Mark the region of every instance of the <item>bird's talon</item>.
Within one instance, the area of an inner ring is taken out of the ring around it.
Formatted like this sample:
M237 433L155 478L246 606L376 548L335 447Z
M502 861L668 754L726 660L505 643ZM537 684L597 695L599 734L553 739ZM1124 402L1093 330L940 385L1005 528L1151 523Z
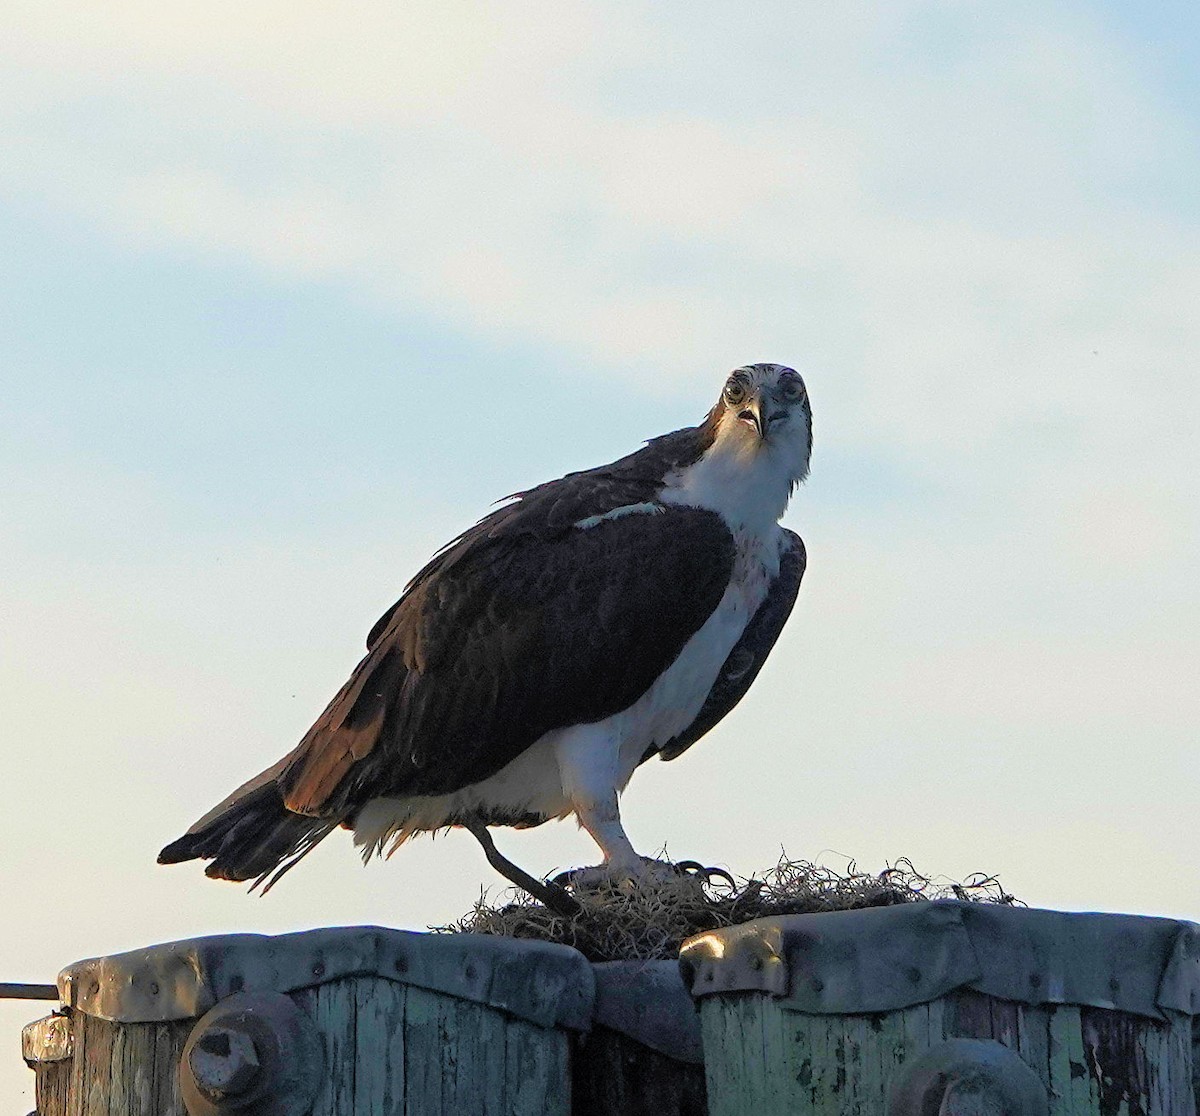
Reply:
M560 872L548 880L548 884L561 887L576 892L613 888L624 889L644 883L668 883L683 878L693 879L705 887L711 887L714 880L719 880L731 887L737 887L734 878L726 869L705 866L696 861L671 862L642 857L636 863L624 864L606 863L600 865L570 869Z

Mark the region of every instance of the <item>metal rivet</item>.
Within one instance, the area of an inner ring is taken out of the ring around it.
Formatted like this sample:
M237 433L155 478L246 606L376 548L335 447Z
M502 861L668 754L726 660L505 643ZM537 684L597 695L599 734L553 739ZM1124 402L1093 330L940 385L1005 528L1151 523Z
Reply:
M151 982L149 989L151 995L158 995L160 991L160 985L156 982Z
M477 974L477 970L473 964L468 964L465 969L465 975L468 980L474 980Z
M1120 990L1120 982L1115 976L1109 979L1109 987L1112 992L1115 993Z
M812 985L815 992L822 992L825 986L823 981L819 978L813 978Z
M1041 984L1041 978L1039 974L1035 973L1030 974L1029 981L1030 985L1035 988L1039 987Z
M407 969L407 963L405 957L399 957L395 960L394 967L397 972L404 973Z
M325 974L326 969L324 963L318 962L313 965L312 970L313 975L318 978L323 977Z
M761 958L755 957L751 959L750 965L753 970L758 971L763 968L763 962Z
M915 985L921 982L921 974L920 970L914 967L909 969L907 975L910 982Z

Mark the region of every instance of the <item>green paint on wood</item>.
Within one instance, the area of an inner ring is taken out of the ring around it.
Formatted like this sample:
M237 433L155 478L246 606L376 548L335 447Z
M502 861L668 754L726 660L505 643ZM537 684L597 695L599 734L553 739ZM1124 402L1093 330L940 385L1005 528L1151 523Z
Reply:
M741 1048L745 1066L751 1070L755 1066L762 1066L764 1062L763 1013L760 1006L761 996L750 992L738 998L732 1006L734 1014L734 1024ZM743 1095L746 1111L753 1112L765 1111L767 1105L764 1073L746 1072L743 1076Z
M786 1056L786 1042L783 1013L775 1003L764 1002L760 1007L762 1019L762 1040L765 1071L764 1091L766 1116L782 1116L785 1110L782 1104L791 1091L791 1084L788 1079L788 1062Z
M404 1116L404 1020L407 988L393 981L354 980L356 1032L356 1053L353 1113L369 1113L373 1116Z
M438 1028L438 996L423 989L410 986L407 998L404 1032L405 1058L405 1116L420 1116L424 1113L441 1114L441 1040Z
M339 1116L368 1112L375 1116L549 1116L569 1115L568 1042L566 1034L508 1017L497 1010L416 987L365 977L333 982L297 995L297 1001L310 1013L326 1041L326 1078L313 1110L313 1116Z
M514 1018L482 1005L372 977L354 977L299 991L292 997L316 1025L324 1043L325 1070L311 1116L571 1116L569 1035ZM161 1024L113 1024L78 1012L71 1018L75 1052L72 1060L40 1065L36 1071L39 1116L187 1116L179 1094L178 1062L193 1020Z
M514 1021L514 1025L507 1029L505 1055L505 1105L503 1110L507 1116L570 1116L570 1081L567 1037L565 1033L549 1031L528 1023Z
M1051 1009L1040 1006L1023 1005L1017 1014L1017 1051L1022 1058L1038 1075L1043 1084L1049 1092L1051 1088L1049 1065L1049 1024Z
M947 999L879 1015L815 1015L785 1010L772 997L757 992L705 997L701 1002L701 1019L707 1058L708 1096L711 1116L741 1116L745 1113L798 1116L875 1116L884 1112L891 1086L912 1058L954 1036L995 1041L1016 1052L1048 1087L1051 1116L1190 1116L1195 1111L1191 1082L1191 1018L1181 1015L1164 1023L1102 1009L1016 1004L970 992L952 994Z
M337 1116L353 1109L356 1071L356 1009L354 981L343 980L321 985L293 997L298 1005L310 1016L323 1040L325 1063L324 1070L312 1108L312 1116Z
M1056 1116L1060 1113L1089 1113L1089 1088L1086 1062L1082 1060L1082 1042L1079 1033L1079 1019L1078 1008L1072 1005L1061 1005L1051 1012L1049 1023L1049 1057L1051 1112Z

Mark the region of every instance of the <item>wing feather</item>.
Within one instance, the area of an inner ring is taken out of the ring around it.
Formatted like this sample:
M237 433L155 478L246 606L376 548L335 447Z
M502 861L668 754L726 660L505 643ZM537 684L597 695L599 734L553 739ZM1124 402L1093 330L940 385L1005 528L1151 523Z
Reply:
M633 704L675 657L721 601L735 558L732 536L716 512L676 506L662 512L614 518L583 530L569 526L545 538L540 531L470 533L418 576L373 636L368 654L295 751L281 780L287 808L303 814L349 816L370 797L448 793L494 774L550 729L603 719Z
M657 754L664 760L675 759L710 730L733 709L747 692L764 664L793 608L806 567L806 550L798 534L785 529L787 540L781 553L779 572L762 603L724 663L712 688L695 720L661 749L649 752L644 758Z

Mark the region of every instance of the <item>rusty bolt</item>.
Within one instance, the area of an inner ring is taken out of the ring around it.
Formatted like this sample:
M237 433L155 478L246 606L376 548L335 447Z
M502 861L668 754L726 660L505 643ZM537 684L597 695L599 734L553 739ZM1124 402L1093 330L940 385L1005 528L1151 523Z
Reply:
M935 1112L943 1116L1048 1116L1049 1102L1046 1088L1033 1070L1012 1050L993 1040L954 1038L932 1047L898 1070L891 1083L888 1116L924 1116Z
M210 1028L196 1043L189 1052L189 1062L193 1077L199 1090L210 1099L218 1101L243 1094L256 1082L261 1069L258 1051L251 1035L236 1026L222 1025Z
M242 991L221 1000L196 1022L182 1052L179 1069L181 1095L189 1116L231 1116L235 1113L253 1113L257 1116L307 1116L323 1072L323 1044L313 1021L285 994L262 991L251 993Z

